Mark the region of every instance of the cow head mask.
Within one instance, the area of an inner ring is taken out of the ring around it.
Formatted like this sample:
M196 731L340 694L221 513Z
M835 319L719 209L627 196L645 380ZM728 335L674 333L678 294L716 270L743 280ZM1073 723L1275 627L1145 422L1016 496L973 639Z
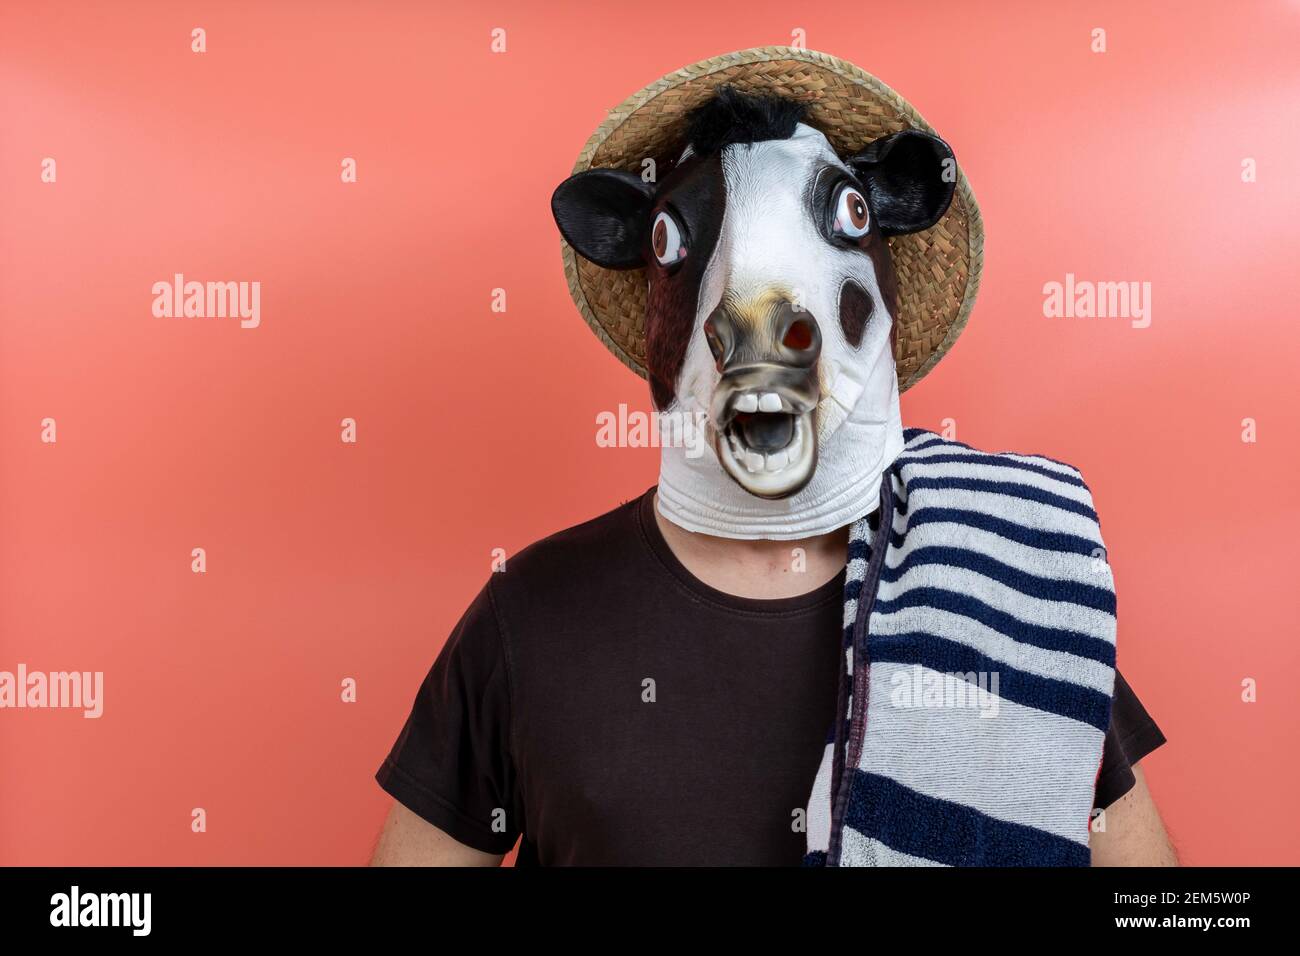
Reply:
M866 143L842 159L794 99L746 94L725 86L687 116L685 147L670 172L658 183L619 169L592 169L570 176L552 195L552 212L563 236L578 254L607 269L646 269L646 368L656 409L706 421L708 454L692 456L683 447L663 447L659 491L660 513L689 530L740 538L797 538L828 532L874 510L882 474L903 446L891 336L898 295L887 237L929 228L944 214L954 193L955 167L949 146L929 133L908 129Z

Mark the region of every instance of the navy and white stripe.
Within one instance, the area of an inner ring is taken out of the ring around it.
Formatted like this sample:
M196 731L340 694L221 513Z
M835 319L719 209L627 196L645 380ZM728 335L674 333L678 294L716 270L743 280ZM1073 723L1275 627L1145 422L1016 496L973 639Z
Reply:
M1087 865L1090 812L1114 683L1116 617L1114 587L1090 493L1076 468L1044 457L979 451L923 430L906 430L906 446L886 475L877 530L864 517L851 527L844 609L845 659L837 720L810 796L807 862L813 865ZM951 675L982 675L978 696Z

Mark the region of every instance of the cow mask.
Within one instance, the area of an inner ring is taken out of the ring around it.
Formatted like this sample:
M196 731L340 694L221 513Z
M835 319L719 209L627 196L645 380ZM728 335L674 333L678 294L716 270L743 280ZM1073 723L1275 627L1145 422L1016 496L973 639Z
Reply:
M944 215L957 179L952 152L940 138L917 130L904 130L861 145L860 150L842 160L821 132L804 122L804 105L781 97L749 95L725 86L687 116L687 144L677 163L659 184L622 170L592 169L573 175L556 189L551 205L559 230L578 254L605 268L647 270L646 367L656 410L706 422L707 453L663 443L658 493L660 514L687 530L735 538L795 539L827 533L875 510L883 473L904 446L891 338L898 293L886 237L927 229Z

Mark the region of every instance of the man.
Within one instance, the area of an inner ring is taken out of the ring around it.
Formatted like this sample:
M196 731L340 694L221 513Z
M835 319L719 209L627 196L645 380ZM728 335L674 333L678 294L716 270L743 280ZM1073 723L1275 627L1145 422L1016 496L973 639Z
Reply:
M1088 487L1071 466L1036 456L985 453L900 424L897 398L950 348L972 308L983 241L977 206L949 148L895 92L843 60L802 50L764 47L706 61L665 77L612 111L552 200L575 302L610 351L649 380L655 405L679 441L664 441L659 485L619 509L526 548L483 588L440 653L377 780L396 800L375 853L375 864L495 865L520 840L519 864L751 865L1045 865L1172 864L1175 860L1137 761L1165 740L1115 669L1114 589Z

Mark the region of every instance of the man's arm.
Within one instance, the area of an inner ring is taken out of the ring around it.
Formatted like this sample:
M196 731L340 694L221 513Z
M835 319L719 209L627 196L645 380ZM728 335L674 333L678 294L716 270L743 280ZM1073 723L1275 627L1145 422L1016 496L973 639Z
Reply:
M458 842L399 803L393 802L370 862L370 866L499 866L504 856L483 852Z
M1140 767L1136 765L1132 768L1136 783L1124 796L1105 809L1105 832L1093 832L1090 837L1093 866L1178 866L1178 861Z

